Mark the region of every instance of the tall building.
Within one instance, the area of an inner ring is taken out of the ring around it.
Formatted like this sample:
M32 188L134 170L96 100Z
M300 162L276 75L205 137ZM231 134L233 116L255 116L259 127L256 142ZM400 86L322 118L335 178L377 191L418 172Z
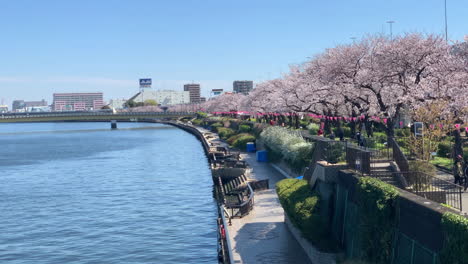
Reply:
M137 103L143 102L147 100L155 100L159 104L164 106L166 105L185 104L190 103L190 93L187 91L160 90L157 91L149 90L143 90L137 94L128 100L133 101Z
M188 91L190 95L190 103L199 103L200 101L200 84L185 84L184 87L184 91Z
M100 109L104 106L103 97L103 93L53 93L53 111L75 111L92 110L96 110Z
M29 109L37 107L47 107L47 100L46 102L43 98L41 101L30 101L18 100L14 100L12 104L12 110L16 112L22 111L20 112L27 111Z
M241 93L246 95L250 94L249 93L253 88L253 81L234 81L233 84L233 91L236 93Z
M111 99L109 102L108 106L114 109L123 109L125 107L125 103L128 101L125 99Z

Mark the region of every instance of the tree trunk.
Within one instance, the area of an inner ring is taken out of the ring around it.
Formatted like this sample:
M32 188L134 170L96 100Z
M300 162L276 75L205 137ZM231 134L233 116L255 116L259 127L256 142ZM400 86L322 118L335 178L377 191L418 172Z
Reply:
M459 154L462 158L463 156L463 147L460 130L459 129L455 129L453 132L455 141L454 146L454 151L453 149L454 156L454 160L456 160L456 159Z
M395 120L392 118L388 118L387 121L386 127L387 133L387 137L389 138L393 138L394 136L394 128Z
M366 132L368 137L373 137L373 122L374 121L368 120L366 122Z

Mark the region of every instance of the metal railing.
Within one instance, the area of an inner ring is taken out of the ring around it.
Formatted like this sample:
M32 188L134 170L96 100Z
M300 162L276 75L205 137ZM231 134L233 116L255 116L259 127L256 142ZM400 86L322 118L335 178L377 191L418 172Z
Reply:
M218 222L219 231L218 232L219 239L222 256L222 263L225 264L230 264L234 263L233 257L232 254L232 247L231 245L229 232L227 226L228 224L231 225L231 217L226 209L223 205L220 205L219 210L221 218ZM226 217L228 217L229 222L226 221Z
M395 138L389 138L389 144L392 149L393 159L399 167L400 171L404 172L409 171L409 164L405 154L404 154Z
M441 204L444 204L461 211L462 209L462 199L463 187L453 183L425 173L416 171L409 171L405 172L393 172L375 173L370 176L387 181L390 177L395 182L402 180L406 183L405 190L415 194L419 196Z
M375 149L359 145L352 142L333 141L325 138L314 138L316 145L312 160L314 163L319 160L323 160L329 163L334 164L345 161L344 165L362 175L378 178L397 187L438 203L445 204L455 209L462 210L462 187L442 179L421 172L409 171L409 166L408 161L395 139L389 138L388 143L384 144L386 148ZM386 171L387 167L390 166L390 161L395 161L401 172Z
M246 215L248 215L253 208L254 202L254 192L252 188L248 182L246 183L247 187L244 191L243 191L238 194L241 197L242 201L240 204L236 203L232 203L226 202L225 206L230 212L230 214L232 218L236 217L240 217L241 218Z

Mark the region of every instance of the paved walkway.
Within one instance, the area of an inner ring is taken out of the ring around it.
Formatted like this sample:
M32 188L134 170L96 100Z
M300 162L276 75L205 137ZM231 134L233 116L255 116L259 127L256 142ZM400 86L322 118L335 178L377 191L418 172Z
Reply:
M287 228L284 222L284 212L279 202L275 188L276 183L285 177L274 169L270 164L257 162L255 153L244 153L240 155L249 165L252 170L248 176L250 179L257 180L269 179L269 189L255 192L254 201L254 209L245 217L232 219L232 225L228 229L234 263L238 264L242 263L247 264L312 264L302 248ZM228 145L217 138L211 141L216 142L223 146ZM197 127L202 133L210 131Z
M285 178L267 163L260 163L256 161L254 152L246 154L242 154L242 158L247 162L253 170L249 177L256 180L269 179L270 189L262 191L255 192L255 202L253 211L248 215L242 218L236 218L232 220L232 226L228 226L233 254L234 263L241 263L252 264L257 263L264 264L289 264L306 264L311 263L301 247L289 231L284 223L284 212L279 202L275 189L276 182Z

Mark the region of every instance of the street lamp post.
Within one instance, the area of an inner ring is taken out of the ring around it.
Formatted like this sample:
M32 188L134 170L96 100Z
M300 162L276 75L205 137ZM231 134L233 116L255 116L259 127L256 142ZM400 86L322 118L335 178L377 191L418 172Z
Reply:
M447 0L444 0L444 4L445 16L445 34L446 42L448 42L448 33L447 18Z
M390 20L392 21L388 21L385 23L388 23L390 27L390 40L392 40L392 24L396 22L394 21Z

